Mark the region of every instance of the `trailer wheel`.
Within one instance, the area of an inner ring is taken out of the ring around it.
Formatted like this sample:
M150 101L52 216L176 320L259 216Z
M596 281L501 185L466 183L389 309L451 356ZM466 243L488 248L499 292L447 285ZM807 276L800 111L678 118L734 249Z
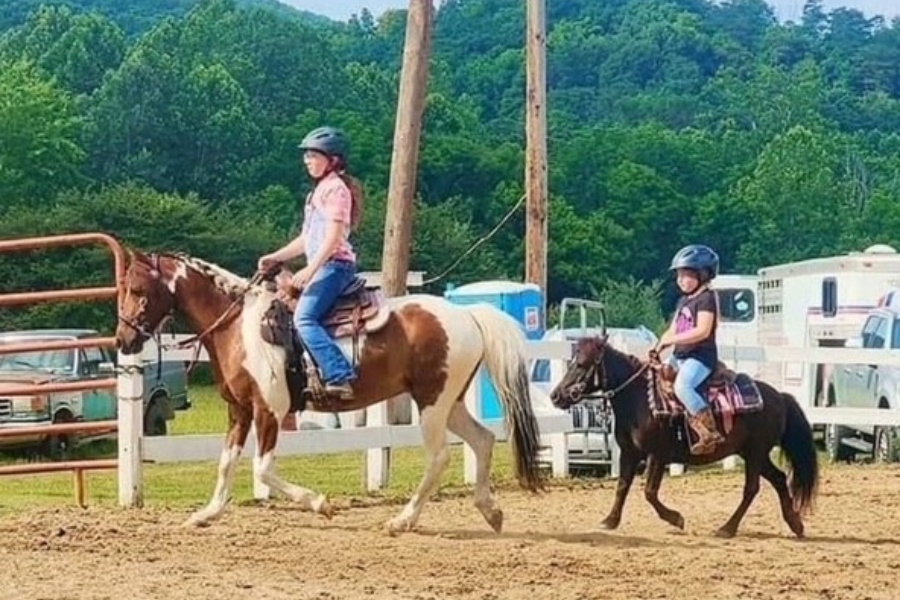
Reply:
M900 449L900 439L898 439L898 428L887 426L877 426L874 432L873 457L875 463L886 464L893 463L898 461L898 449Z
M837 424L827 424L825 427L824 439L826 452L831 463L843 462L849 462L854 458L855 454L852 449L842 444L841 441L846 435L846 429Z
M73 444L75 435L71 434L58 434L54 435L49 435L44 442L44 453L52 460L57 461L61 461L70 459L72 455ZM74 415L67 410L60 410L54 417L52 423L54 424L75 422Z

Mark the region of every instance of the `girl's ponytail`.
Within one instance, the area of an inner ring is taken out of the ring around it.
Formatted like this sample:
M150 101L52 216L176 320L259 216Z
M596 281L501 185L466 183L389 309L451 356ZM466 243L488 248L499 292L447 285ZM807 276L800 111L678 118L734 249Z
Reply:
M356 178L342 171L339 175L351 192L352 203L351 212L351 230L356 231L362 221L364 209L364 194L361 182Z

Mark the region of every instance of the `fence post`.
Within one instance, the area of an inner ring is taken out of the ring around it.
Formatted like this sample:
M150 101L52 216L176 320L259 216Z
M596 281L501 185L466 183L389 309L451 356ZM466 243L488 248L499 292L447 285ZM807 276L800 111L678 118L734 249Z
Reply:
M127 355L119 351L118 357L119 372L117 376L118 447L118 484L119 506L138 509L143 506L143 491L142 452L141 443L143 431L143 356L139 353Z
M379 448L371 448L366 451L366 489L370 492L377 491L385 488L389 485L390 465L390 448ZM366 427L382 427L387 425L387 403L383 401L370 406L366 410Z

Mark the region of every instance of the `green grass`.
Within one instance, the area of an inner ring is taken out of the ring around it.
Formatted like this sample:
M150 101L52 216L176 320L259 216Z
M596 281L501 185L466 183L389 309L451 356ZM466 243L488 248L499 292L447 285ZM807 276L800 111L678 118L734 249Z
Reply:
M338 454L286 457L278 457L277 466L280 474L290 481L324 492L335 498L349 498L367 495L364 488L365 463L363 451ZM145 464L144 492L146 506L185 508L198 506L206 503L216 481L216 460L162 465ZM74 503L71 472L0 477L0 513L14 512L33 507L59 506ZM210 433L221 434L224 441L228 418L225 404L211 387L192 386L191 393L192 408L178 413L170 425L170 435ZM420 447L393 450L389 488L373 496L391 499L407 498L418 483L424 468L424 457ZM92 505L113 506L117 503L116 471L94 471L87 474L88 502ZM494 455L493 481L503 487L513 482L511 460L506 444L497 444ZM463 488L462 465L462 446L453 446L451 454L451 462L442 481L442 489L446 492ZM239 466L233 497L238 503L252 500L251 464L249 455L245 453ZM75 458L115 457L115 442L101 441L79 448ZM23 460L7 456L1 461L7 463Z

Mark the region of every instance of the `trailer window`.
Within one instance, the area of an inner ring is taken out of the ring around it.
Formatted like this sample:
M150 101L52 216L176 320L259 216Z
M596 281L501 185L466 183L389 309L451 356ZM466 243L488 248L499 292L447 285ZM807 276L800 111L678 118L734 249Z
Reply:
M833 277L825 277L822 282L822 313L824 317L832 317L836 316L838 307L837 296L837 280Z
M755 295L752 290L740 288L725 288L716 290L719 306L720 318L722 322L749 322L753 320L755 316Z

